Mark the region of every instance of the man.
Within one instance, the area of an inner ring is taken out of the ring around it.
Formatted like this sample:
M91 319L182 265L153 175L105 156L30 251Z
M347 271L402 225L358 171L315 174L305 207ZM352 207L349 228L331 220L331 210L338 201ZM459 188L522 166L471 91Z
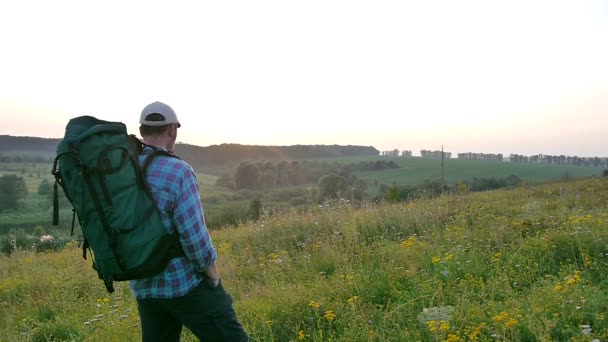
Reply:
M161 155L154 158L147 169L146 178L156 203L161 212L164 224L169 232L177 230L184 255L171 260L165 270L153 277L131 281L131 288L137 300L144 341L179 341L183 325L187 326L202 341L247 341L248 337L236 317L232 304L232 298L223 288L215 262L216 254L206 226L196 177L190 165L181 159ZM178 128L181 126L173 109L164 103L154 102L143 108L140 119L140 133L145 144L171 152L174 151ZM153 148L146 146L139 157L142 165Z

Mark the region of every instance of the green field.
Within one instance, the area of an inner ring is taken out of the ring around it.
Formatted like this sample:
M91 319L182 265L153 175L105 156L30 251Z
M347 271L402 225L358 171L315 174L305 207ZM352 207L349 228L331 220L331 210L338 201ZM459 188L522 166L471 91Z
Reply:
M595 176L602 175L603 169L595 168L559 165L528 164L504 162L449 159L444 161L444 175L446 184L452 184L463 181L469 181L474 178L505 177L513 174L530 183ZM255 191L242 190L238 192L215 186L216 175L198 173L198 178L201 185L201 194L207 215L212 223L220 216L245 210L254 198L259 197L266 208L277 208L304 207L311 204L310 190L317 184L311 184L298 187L275 188L264 191L259 190ZM400 168L377 171L355 172L353 174L367 182L367 199L377 195L381 185L416 185L428 180L441 181L441 161L416 157L410 158L374 156L356 157L322 158L314 160L332 163L347 164L351 163L383 161L394 161ZM23 201L23 206L19 211L0 213L0 233L12 227L33 227L37 225L49 225L51 216L51 206L50 197L36 194L38 187L43 179L53 181L51 174L52 164L15 163L7 164L0 163L0 175L11 173L24 178L29 193ZM68 205L64 203L60 222L65 226L71 222L71 212Z
M608 176L589 179L526 186L514 189L444 196L430 200L416 200L409 203L354 206L342 204L312 208L304 213L290 212L263 218L258 222L212 232L224 284L235 300L235 309L252 341L585 341L608 340L608 212ZM0 340L9 342L58 340L91 341L141 341L137 307L126 283L119 283L115 294L109 295L78 247L69 243L58 251L41 253L26 249L17 251L10 256L0 256ZM183 341L196 340L187 330L183 332Z
M598 176L602 175L603 169L577 166L562 165L531 164L478 160L445 159L444 164L444 178L446 182L452 184L462 181L469 181L475 178L485 178L492 177L499 178L506 177L513 174L528 182L542 182L553 180ZM402 157L365 156L363 157L337 158L320 159L330 162L349 163L367 162L379 160L388 161L394 161L401 168L379 171L358 172L354 174L370 183L405 185L414 185L419 184L428 179L441 180L441 160L430 159L417 157L406 158Z

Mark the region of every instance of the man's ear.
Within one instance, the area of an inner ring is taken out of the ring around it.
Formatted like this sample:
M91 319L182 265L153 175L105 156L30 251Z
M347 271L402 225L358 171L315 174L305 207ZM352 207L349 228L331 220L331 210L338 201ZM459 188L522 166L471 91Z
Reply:
M175 125L171 125L171 127L169 129L169 137L172 139L176 138L177 132L177 127Z

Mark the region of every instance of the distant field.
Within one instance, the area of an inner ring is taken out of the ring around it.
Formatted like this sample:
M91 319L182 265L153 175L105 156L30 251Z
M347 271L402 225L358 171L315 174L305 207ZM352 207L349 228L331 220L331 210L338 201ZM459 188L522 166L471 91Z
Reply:
M461 181L469 181L475 178L486 178L490 177L501 178L513 174L528 182L541 182L552 180L598 176L603 172L603 168L596 168L562 165L531 164L491 161L447 159L444 162L444 175L446 183L455 183ZM394 161L401 168L377 171L356 172L356 176L365 180L370 184L385 184L410 185L419 184L428 179L441 180L441 160L437 160L417 157L406 158L402 157L367 156L361 157L333 158L321 159L329 162L348 163L366 162L379 160L386 161Z

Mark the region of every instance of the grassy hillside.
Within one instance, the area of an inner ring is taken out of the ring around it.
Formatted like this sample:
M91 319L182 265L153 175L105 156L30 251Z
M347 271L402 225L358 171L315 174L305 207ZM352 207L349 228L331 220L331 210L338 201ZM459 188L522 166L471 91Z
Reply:
M289 213L266 218L257 223L212 232L226 289L234 296L236 311L253 341L549 341L608 339L608 258L608 178L604 177L505 190L444 197L405 204L353 207L340 203L315 209L303 214ZM141 339L136 305L125 283L119 284L116 294L108 295L78 248L70 244L58 252L37 254L31 251L20 251L9 257L0 257L0 339L4 341L38 341L46 339L97 341L137 341ZM193 337L186 331L183 340L192 341Z

